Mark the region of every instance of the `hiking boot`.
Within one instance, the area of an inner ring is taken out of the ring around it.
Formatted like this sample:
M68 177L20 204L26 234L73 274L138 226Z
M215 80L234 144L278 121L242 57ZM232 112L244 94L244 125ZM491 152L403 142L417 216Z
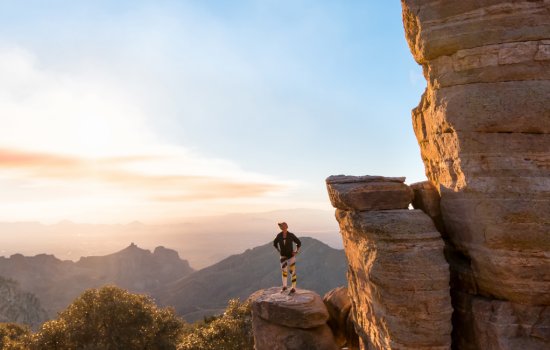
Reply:
M287 290L287 287L285 286L283 286L281 290L281 293Z
M292 288L289 293L290 294L296 293L294 292L296 291L295 288Z

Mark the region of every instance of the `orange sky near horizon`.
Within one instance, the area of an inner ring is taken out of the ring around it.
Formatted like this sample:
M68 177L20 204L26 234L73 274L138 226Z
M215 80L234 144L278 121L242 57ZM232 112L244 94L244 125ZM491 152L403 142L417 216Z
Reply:
M137 219L156 223L180 219L187 216L210 215L227 212L227 206L246 211L272 210L279 195L291 187L289 183L245 176L241 178L230 173L225 176L204 175L173 171L162 173L158 169L185 161L176 154L152 155L136 155L105 157L95 157L25 151L18 149L0 148L0 179L12 184L13 196L7 188L1 200L3 209L0 221L37 220L51 222L68 218L85 221L102 222L129 222ZM49 216L54 209L60 213L52 220ZM42 216L39 211L45 206L51 207ZM25 212L33 214L17 213L23 204ZM108 215L109 208L113 208L112 215ZM82 212L75 207L82 206ZM98 214L95 218L94 211Z

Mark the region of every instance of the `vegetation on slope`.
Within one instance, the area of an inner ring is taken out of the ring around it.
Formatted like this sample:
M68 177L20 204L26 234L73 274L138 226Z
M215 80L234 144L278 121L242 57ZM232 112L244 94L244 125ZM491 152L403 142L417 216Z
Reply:
M99 350L123 349L128 350L146 349L151 350L230 350L234 349L247 350L253 348L250 308L249 303L242 303L237 300L230 300L225 312L220 316L209 318L191 325L176 316L172 308L159 308L150 297L132 293L114 286L106 286L99 289L91 289L86 291L55 319L44 323L36 333L32 334L28 327L10 323L0 323L0 348L4 350L74 350L78 349Z

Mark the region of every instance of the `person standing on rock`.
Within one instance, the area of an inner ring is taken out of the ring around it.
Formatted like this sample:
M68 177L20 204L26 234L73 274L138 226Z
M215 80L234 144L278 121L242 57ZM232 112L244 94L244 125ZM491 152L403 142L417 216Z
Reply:
M288 226L286 222L281 222L277 224L281 230L281 232L277 234L273 242L274 247L276 248L280 255L280 261L282 273L282 278L283 286L281 292L284 292L287 288L287 278L288 274L287 271L290 270L291 275L292 287L289 293L294 293L295 291L297 278L296 271L295 255L299 252L301 245L301 241L292 233L288 231ZM294 251L293 243L296 243L297 248Z

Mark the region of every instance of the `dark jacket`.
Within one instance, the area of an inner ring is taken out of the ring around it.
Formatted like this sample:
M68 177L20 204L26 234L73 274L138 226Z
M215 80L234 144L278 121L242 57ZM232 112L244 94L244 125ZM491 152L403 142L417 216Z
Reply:
M286 239L283 239L283 234L281 231L276 237L273 242L274 247L279 251L281 256L286 257L291 259L294 248L293 250L293 242L296 243L298 250L301 246L301 242L292 232L287 232Z

